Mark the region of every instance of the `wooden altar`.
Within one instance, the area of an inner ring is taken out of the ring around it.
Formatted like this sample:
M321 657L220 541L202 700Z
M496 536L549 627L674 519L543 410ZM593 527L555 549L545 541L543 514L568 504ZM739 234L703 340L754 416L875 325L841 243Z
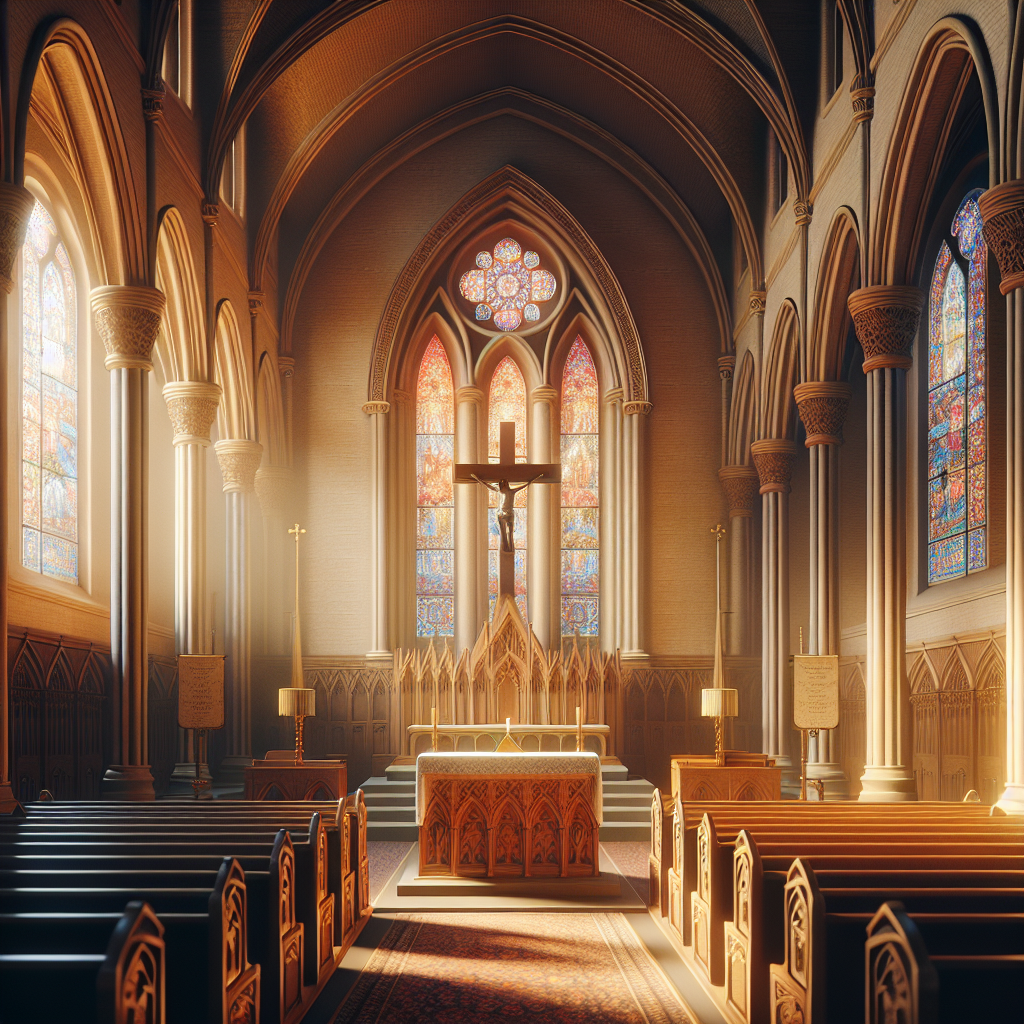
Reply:
M421 754L417 759L416 821L419 827L419 875L504 878L599 876L598 832L602 817L601 764L596 753L504 754L444 753Z
M725 751L725 766L716 765L715 756L698 754L678 756L671 759L671 788L672 800L781 800L781 771L767 755L737 751Z

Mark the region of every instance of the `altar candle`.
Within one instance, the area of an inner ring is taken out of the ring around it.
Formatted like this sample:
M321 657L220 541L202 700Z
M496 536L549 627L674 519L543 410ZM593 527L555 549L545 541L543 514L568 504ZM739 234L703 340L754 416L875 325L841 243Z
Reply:
M507 733L510 733L510 717L506 717L506 729Z
M437 724L437 711L436 707L432 707L431 712L431 723L432 727L436 728Z
M581 724L581 708L578 704L576 707L576 723L578 729Z

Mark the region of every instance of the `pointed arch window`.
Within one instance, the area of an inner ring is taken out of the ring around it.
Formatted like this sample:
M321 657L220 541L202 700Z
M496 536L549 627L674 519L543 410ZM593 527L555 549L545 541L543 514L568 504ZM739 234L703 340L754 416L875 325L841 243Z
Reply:
M561 635L592 637L599 634L600 553L599 548L599 394L597 372L592 356L582 337L577 336L570 350L563 372L561 398L561 452L562 474L561 497Z
M950 228L953 244L942 241L930 286L929 313L927 497L928 545L928 581L931 585L987 568L987 484L986 477L987 431L986 276L987 252L977 200L983 190L975 189L964 198Z
M510 356L505 356L499 363L491 379L488 401L488 458L491 463L499 462L500 434L500 422L514 422L516 427L516 463L527 462L526 387L522 372ZM514 537L515 553L514 574L516 601L522 616L527 622L527 487L515 495L515 524ZM499 557L500 535L497 521L498 495L489 490L488 525L488 573L489 617L493 617L499 586Z
M454 501L453 474L454 452L454 393L451 369L444 347L435 334L428 344L421 361L416 388L416 479L417 488L416 561L416 632L418 637L449 637L454 635Z
M22 311L22 563L25 568L65 582L78 584L78 481L77 302L75 277L67 249L50 214L38 200L30 217L23 254Z

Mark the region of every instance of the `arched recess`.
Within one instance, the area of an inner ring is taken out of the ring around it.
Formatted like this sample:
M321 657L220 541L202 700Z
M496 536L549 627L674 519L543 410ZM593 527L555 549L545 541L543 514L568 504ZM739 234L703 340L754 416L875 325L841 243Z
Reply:
M83 196L102 280L106 284L145 283L146 261L142 207L133 177L127 148L98 56L85 30L71 19L57 18L43 22L36 30L23 66L15 120L13 174L15 183L22 184L25 176L26 140L30 110L37 91L50 95L49 108L57 118L65 139L65 154Z
M992 69L984 43L967 23L955 18L944 18L935 24L923 42L909 76L886 156L869 258L871 284L915 284L921 247L928 230L928 209L960 103L972 75L978 75L983 100L989 148L990 186L997 182L999 127L997 93Z
M256 439L263 447L265 465L280 467L287 467L287 453L280 379L274 361L269 353L264 352L260 357L259 368L257 376Z
M522 373L525 383L528 408L532 391L543 382L542 371L539 361L531 348L515 335L499 335L491 340L478 357L474 371L475 382L485 395L484 424L486 433L486 401L494 371L505 357L509 356Z
M545 346L543 375L545 383L560 389L565 362L576 337L581 336L588 347L595 362L603 395L609 387L608 381L615 379L615 361L612 347L597 321L592 316L584 296L580 294L577 288L573 292L548 332Z
M394 381L400 346L408 334L408 320L421 297L422 288L440 261L447 257L461 239L468 225L500 219L521 220L546 236L555 235L558 245L575 271L588 285L596 306L595 311L605 331L617 340L616 371L627 401L647 401L647 378L639 335L621 287L599 249L571 214L544 189L513 167L504 167L464 196L430 230L405 265L389 297L372 348L368 392L370 402L386 401Z
M471 366L468 339L456 314L450 310L447 296L439 289L437 300L430 311L413 331L402 362L396 373L395 387L415 400L416 387L423 353L433 337L436 336L444 348L450 365L455 390L473 383L473 371ZM443 304L444 316L437 307Z
M218 304L216 315L215 353L215 381L223 389L218 414L218 424L221 437L239 440L254 440L256 432L252 390L252 375L246 352L242 344L237 319L230 300L225 299Z
M727 453L728 464L737 466L750 465L751 459L750 445L756 438L756 418L755 365L752 353L748 350L744 355L736 378L730 412Z
M165 381L203 381L208 379L207 354L203 308L198 281L184 223L179 211L173 207L165 207L158 218L156 265L156 285L167 298L157 350L164 362Z
M811 381L838 381L842 379L850 322L847 297L860 283L860 251L858 227L853 211L843 206L835 215L829 228L822 254L815 293L814 316L805 379Z
M796 427L796 406L793 396L793 389L796 383L799 352L799 321L796 305L788 298L782 305L777 316L765 372L764 392L765 399L762 411L761 437L793 440Z

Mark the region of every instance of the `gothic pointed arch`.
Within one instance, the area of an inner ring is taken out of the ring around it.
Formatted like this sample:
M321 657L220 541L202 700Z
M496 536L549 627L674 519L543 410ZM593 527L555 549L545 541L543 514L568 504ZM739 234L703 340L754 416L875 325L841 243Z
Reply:
M860 285L860 246L858 225L852 210L843 206L834 215L827 234L820 262L814 302L814 313L809 343L806 379L813 381L838 381L842 379L851 322L847 302L848 295Z
M288 461L284 424L284 419L280 380L275 361L270 353L264 352L260 358L257 380L256 411L256 426L257 440L262 446L267 465L281 467L286 466Z
M256 431L249 358L241 339L238 321L231 302L227 298L217 305L214 350L214 363L215 381L223 389L218 414L221 437L242 440L254 440Z
M207 350L203 305L185 224L179 211L173 207L165 207L158 216L156 265L156 285L167 298L155 353L165 361L164 381L202 381L208 379Z
M730 411L727 445L727 465L738 466L748 466L751 462L750 445L756 438L756 406L757 402L754 359L751 351L744 352L734 387Z
M761 437L793 440L796 428L796 406L793 396L793 389L797 381L799 350L799 319L795 304L788 298L780 308L776 320L765 369L765 398L762 410Z

